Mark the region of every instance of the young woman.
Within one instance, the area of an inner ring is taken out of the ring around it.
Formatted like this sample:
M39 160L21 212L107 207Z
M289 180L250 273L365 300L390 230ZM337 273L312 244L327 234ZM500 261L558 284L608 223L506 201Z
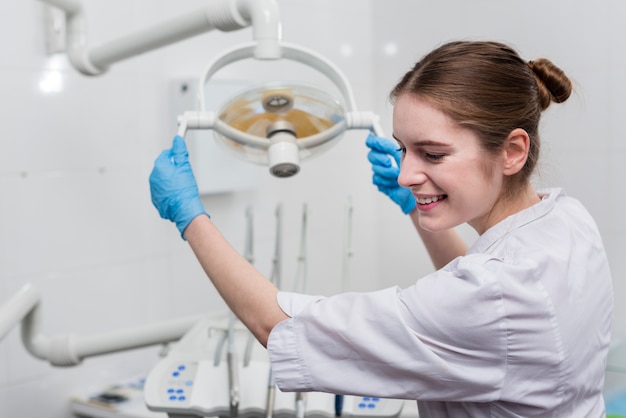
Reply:
M539 155L538 119L550 103L568 99L572 85L562 71L546 59L526 62L508 46L499 43L463 41L445 44L423 57L393 90L393 135L397 143L371 135L367 138L376 186L409 214L438 270L405 289L394 287L376 292L340 294L327 298L280 292L236 252L218 232L200 202L183 139L176 136L172 148L163 152L156 162L150 179L153 202L163 217L175 222L224 300L268 350L277 385L284 391L317 391L418 400L420 417L604 417L602 390L612 317L611 277L603 245L595 223L582 205L559 189L535 191L530 178ZM480 236L468 249L452 228L467 222Z

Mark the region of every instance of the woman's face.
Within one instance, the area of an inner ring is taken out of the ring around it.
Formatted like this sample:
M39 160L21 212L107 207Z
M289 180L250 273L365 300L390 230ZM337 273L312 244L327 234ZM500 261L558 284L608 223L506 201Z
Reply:
M485 152L479 145L479 139L473 131L458 126L446 115L422 99L413 95L405 94L397 98L393 114L393 135L404 152L398 181L400 185L409 188L417 200L420 227L430 231L438 231L452 228L461 224L467 222L480 234L499 221L494 208L501 194L503 178L498 159Z

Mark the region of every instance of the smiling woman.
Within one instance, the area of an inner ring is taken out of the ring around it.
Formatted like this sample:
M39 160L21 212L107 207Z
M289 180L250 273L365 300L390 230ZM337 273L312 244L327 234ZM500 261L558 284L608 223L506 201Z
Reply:
M539 157L540 144L538 131L541 112L553 102L561 103L568 99L572 91L572 83L562 70L547 59L542 58L526 62L511 48L500 43L490 42L475 42L470 52L465 42L452 42L433 51L416 64L392 91L391 97L394 101L404 94L421 97L445 114L458 126L470 129L477 133L485 150L495 155L501 152L505 143L503 139L511 133L512 127L524 130L529 139L524 167L506 179L512 183L507 190L513 194L516 187L522 187L528 182Z
M530 140L525 130L518 128L512 131L500 145L501 149L499 155L493 150L486 150L481 137L475 130L461 126L421 95L402 94L397 100L394 109L394 135L403 154L402 167L398 179L398 184L411 190L416 198L421 228L432 232L449 229L466 222L480 234L506 217L536 203L539 199L526 178L524 188L514 192L504 187L509 177L518 175L527 162Z
M275 381L282 391L314 391L417 400L420 417L605 417L602 391L612 318L611 274L597 225L579 202L558 189L535 191L529 179L539 154L538 117L551 101L564 101L572 88L564 73L545 59L527 63L506 45L490 42L455 42L440 46L415 65L392 92L394 103L393 132L398 143L371 134L367 139L374 184L410 216L438 270L405 289L394 287L371 293L345 293L326 298L279 291L230 246L215 227L200 200L183 138L175 137L173 146L157 159L150 179L153 202L163 217L175 222L223 299L268 350ZM454 226L468 223L481 235L469 249L456 233Z

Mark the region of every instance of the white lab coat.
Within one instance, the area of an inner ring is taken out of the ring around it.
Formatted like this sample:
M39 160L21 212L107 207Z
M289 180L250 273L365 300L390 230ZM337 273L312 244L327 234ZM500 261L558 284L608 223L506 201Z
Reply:
M443 268L421 279L407 289L394 287L372 293L347 293L326 298L282 292L278 295L279 304L291 318L278 324L270 334L268 350L277 386L284 391L314 391L418 400L420 418L462 417L604 417L604 403L601 391L610 339L613 300L611 277L603 245L594 221L578 201L567 196L558 188L546 192L541 202L502 221L484 233L463 257L458 257Z

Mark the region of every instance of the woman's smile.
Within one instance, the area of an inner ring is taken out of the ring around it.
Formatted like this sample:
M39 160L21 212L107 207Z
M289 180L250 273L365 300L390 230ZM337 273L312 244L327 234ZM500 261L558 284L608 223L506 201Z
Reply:
M444 195L439 195L427 196L414 194L417 202L417 206L418 210L427 211L432 209L440 204L443 200L447 198L447 195L443 194Z

